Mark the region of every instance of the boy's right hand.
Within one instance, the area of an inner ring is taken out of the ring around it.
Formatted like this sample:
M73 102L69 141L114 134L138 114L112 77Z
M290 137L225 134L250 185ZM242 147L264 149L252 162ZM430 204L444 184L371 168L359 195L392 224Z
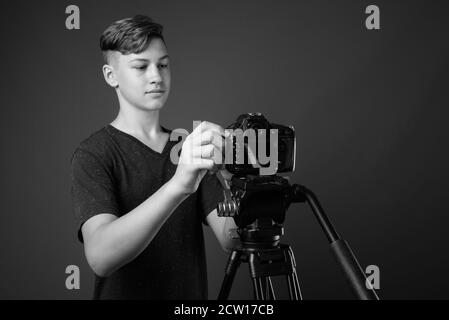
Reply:
M217 170L224 162L222 151L224 147L225 130L218 125L208 122L203 122L195 128L191 134L186 137L183 144L176 172L172 179L173 179L177 186L181 188L181 192L185 194L191 194L196 191L202 179L208 170Z

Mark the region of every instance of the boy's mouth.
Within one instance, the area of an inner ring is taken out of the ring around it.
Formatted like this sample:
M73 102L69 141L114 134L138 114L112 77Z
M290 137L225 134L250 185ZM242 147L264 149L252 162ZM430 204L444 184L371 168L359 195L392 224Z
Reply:
M146 93L150 93L161 94L165 92L165 90L159 89L153 89L155 90L146 91Z

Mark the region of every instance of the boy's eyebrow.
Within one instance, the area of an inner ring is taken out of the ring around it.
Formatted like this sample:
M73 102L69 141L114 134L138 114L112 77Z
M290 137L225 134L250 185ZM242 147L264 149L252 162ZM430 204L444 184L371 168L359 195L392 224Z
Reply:
M147 62L150 60L143 58L138 58L131 60L131 62L136 61L140 61ZM158 59L158 60L162 60L167 58L169 57L167 53L166 55L163 56Z

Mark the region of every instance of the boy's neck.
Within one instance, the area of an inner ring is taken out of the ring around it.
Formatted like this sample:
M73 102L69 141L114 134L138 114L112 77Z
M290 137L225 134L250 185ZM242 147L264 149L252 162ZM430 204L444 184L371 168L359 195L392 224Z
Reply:
M140 112L124 112L121 108L117 116L111 123L111 125L120 130L129 134L149 139L153 139L159 137L163 132L159 122L159 110Z

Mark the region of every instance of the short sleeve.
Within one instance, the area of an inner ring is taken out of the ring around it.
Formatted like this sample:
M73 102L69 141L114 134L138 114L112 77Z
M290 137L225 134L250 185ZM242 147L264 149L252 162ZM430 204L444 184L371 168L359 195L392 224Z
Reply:
M99 157L88 151L78 148L74 153L71 162L71 194L74 214L78 220L78 239L83 242L81 230L82 225L90 218L98 214L105 213L113 214L119 216L119 209L117 203L115 189L111 171L104 162Z
M199 202L202 222L207 226L206 217L216 208L218 203L224 200L223 188L219 180L215 174L211 175L207 173L203 178L198 189L199 189Z

